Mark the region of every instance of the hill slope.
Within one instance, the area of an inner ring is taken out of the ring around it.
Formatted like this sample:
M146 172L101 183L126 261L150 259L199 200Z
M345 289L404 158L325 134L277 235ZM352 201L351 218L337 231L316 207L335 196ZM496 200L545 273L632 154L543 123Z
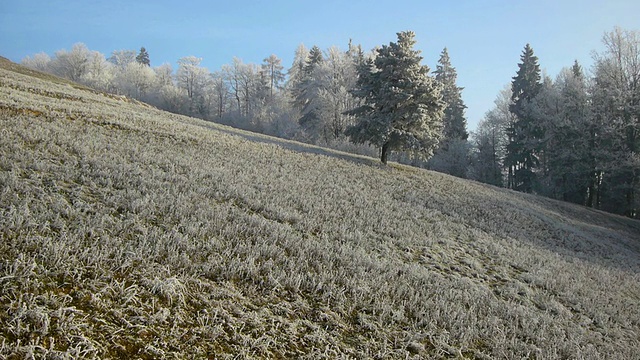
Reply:
M382 167L374 160L250 133L163 112L120 98L75 87L3 62L0 72L0 357L23 358L29 355L67 358L408 358L634 358L640 345L640 222L596 211L398 165Z

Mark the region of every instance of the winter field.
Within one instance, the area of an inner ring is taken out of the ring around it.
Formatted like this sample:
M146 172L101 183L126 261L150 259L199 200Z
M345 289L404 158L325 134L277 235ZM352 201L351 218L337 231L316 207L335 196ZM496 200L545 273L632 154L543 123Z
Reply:
M159 111L128 99L94 92L1 60L0 77L0 359L63 358L322 358L633 359L640 348L640 221L395 164L385 167L372 159L263 136Z

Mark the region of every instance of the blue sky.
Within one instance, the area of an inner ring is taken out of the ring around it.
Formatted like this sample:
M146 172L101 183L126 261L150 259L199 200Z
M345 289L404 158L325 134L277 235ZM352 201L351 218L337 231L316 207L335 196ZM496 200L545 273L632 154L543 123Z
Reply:
M425 58L424 63L434 69L441 50L447 46L453 66L458 70L458 85L464 87L463 98L468 107L467 116L471 131L491 106L496 96L515 74L520 55L526 43L531 44L544 70L554 78L562 67L570 66L576 58L587 70L592 64L591 51L602 51L601 37L615 26L640 31L640 0L607 0L505 1L499 0L419 1L325 0L316 2L287 0L243 1L156 1L0 0L0 55L18 62L25 56L44 51L51 55L58 49L70 49L74 43L81 42L107 56L114 50L148 48L153 66L175 62L181 57L192 55L204 58L202 65L213 71L230 62L235 55L247 63L261 63L265 57L274 54L281 58L286 69L291 65L295 49L301 42L308 47L317 45L323 50L335 44L345 50L350 39L368 51L376 46L395 41L397 32L407 30L416 31L417 47Z

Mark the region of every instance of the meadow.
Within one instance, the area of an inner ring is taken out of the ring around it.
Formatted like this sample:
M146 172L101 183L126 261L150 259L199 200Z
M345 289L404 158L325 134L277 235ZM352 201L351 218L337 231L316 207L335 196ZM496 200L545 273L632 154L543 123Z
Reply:
M537 359L631 359L638 356L640 336L640 222L582 207L396 164L382 166L377 160L252 133L165 112L127 98L100 93L0 60L0 359L214 358L393 359L402 358Z

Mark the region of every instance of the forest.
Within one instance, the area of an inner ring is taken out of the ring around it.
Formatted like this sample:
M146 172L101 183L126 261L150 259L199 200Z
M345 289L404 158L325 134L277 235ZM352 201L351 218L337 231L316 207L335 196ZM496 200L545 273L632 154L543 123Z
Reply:
M639 217L640 160L640 31L617 28L602 35L603 51L593 53L593 64L587 69L577 60L552 77L544 72L532 46L526 43L512 79L505 79L505 87L473 133L468 132L461 86L457 86L457 73L445 47L433 71L426 64L418 67L422 79L426 79L434 102L443 106L432 106L427 138L434 140L417 152L415 147L396 147L388 154L391 160L519 191L537 194L635 218ZM371 156L385 155L384 146L368 138L354 136L363 115L361 110L371 99L362 93L367 89L364 79L379 79L384 68L376 67L386 50L398 45L393 43L368 51L349 41L347 49L298 46L291 66L287 70L276 55L267 56L261 64L245 63L238 57L214 72L200 65L203 59L192 56L179 58L175 71L170 63L152 67L150 53L143 47L138 50L116 50L107 56L78 42L69 50L60 50L51 55L40 53L24 58L22 64L34 69L51 73L102 91L130 97L170 112L187 115L256 132ZM418 52L406 52L415 60L422 60Z

